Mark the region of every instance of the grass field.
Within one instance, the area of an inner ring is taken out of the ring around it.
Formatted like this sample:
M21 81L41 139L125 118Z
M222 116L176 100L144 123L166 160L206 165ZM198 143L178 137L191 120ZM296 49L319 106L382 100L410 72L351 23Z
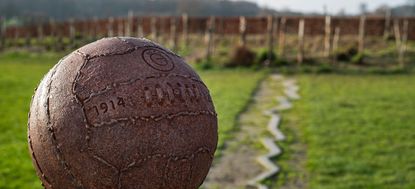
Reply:
M294 188L329 189L395 189L411 189L415 187L415 90L413 86L415 75L405 74L387 75L363 74L337 75L333 74L313 75L296 75L300 85L302 99L295 103L294 109L284 113L282 129L288 140L280 144L284 150L284 155L276 159L283 171L279 176L277 185L270 182L273 188L289 189ZM34 89L42 77L62 55L52 54L41 55L27 54L9 54L0 56L0 189L41 188L32 166L26 140L26 125L30 99ZM222 70L200 71L202 77L209 87L219 116L220 132L220 147L224 141L232 136L232 130L236 129L236 118L240 112L244 110L260 80L266 75L266 71L256 71L245 69L236 69L232 70Z
M282 144L286 153L277 161L283 166L283 172L279 177L279 187L284 188L296 188L300 185L306 188L319 189L352 189L356 188L375 189L410 189L415 188L415 99L414 75L366 75L305 75L299 77L301 89L302 100L295 104L295 109L285 114L283 129L288 136L288 140Z
M35 87L43 76L58 60L61 55L52 54L48 55L9 54L5 55L0 55L0 189L42 188L34 172L28 151L26 135L27 114L29 110L30 99ZM243 69L241 70L214 70L201 72L201 76L209 87L218 113L220 134L220 146L222 145L225 138L229 137L230 133L235 127L235 121L237 116L245 107L249 101L251 95L257 84L267 72L255 72L251 70Z

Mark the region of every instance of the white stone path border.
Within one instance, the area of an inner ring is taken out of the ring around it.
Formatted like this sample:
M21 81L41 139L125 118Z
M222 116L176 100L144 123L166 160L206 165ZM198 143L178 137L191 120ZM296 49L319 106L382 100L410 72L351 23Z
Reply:
M264 167L267 169L267 170L248 182L247 185L248 188L267 189L269 188L261 183L261 182L279 173L280 169L271 159L281 155L282 151L275 143L277 141L281 141L285 140L284 134L280 131L279 127L281 122L281 117L280 112L293 108L291 101L300 99L298 92L299 88L296 84L296 80L290 79L285 80L281 75L274 74L272 77L274 81L283 80L284 92L285 96L278 96L277 99L279 103L276 107L264 112L264 114L271 117L267 128L274 138L265 137L261 139L262 144L269 150L269 153L265 155L257 157L257 161Z

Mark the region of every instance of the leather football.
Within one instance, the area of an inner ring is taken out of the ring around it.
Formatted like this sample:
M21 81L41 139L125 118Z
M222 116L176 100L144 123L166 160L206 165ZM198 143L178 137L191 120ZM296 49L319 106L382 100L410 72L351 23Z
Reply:
M181 57L155 43L145 39L115 37L117 38L105 38L85 46L73 52L58 62L42 80L33 97L30 109L28 125L28 142L34 166L45 188L52 189L197 189L203 182L210 168L217 145L217 118L213 103L207 87L196 73Z

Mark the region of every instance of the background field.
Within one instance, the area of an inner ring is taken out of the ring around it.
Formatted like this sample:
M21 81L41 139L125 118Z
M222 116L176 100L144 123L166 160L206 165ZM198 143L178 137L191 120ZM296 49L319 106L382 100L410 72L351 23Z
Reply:
M334 188L339 189L365 188L406 189L415 188L415 131L415 88L412 87L415 76L410 74L390 75L376 75L372 74L352 75L305 75L299 76L303 99L296 104L294 109L286 114L283 128L285 133L289 136L287 141L282 144L286 152L277 162L283 166L283 172L279 177L279 187L284 188L295 188L300 187L318 189Z
M344 74L297 74L289 77L298 78L302 99L295 104L295 108L283 114L282 132L287 135L287 140L279 144L285 153L274 161L282 167L282 172L276 177L267 181L270 186L283 189L300 188L324 189L333 188L339 189L368 188L405 188L410 189L415 188L415 132L415 89L413 85L415 75L410 71L405 73L385 74L354 73ZM32 166L26 140L26 125L30 99L35 87L43 76L64 54L50 53L39 54L27 53L7 53L0 56L0 188L10 189L25 188L41 188ZM238 128L237 117L246 107L259 83L272 70L234 69L215 69L198 71L209 87L219 115L219 149L215 155L220 155L224 142L233 137L233 131Z
M29 156L26 136L27 122L27 117L31 95L43 76L58 60L61 55L57 54L41 55L14 53L12 54L0 55L0 189L42 188L36 176ZM256 87L258 82L265 76L266 72L262 71L256 72L249 69L241 69L239 70L213 70L200 72L203 79L208 86L212 95L218 114L220 129L220 136L219 147L223 146L223 141L230 135L230 131L235 128L235 121L237 116L244 108L249 101L251 94Z

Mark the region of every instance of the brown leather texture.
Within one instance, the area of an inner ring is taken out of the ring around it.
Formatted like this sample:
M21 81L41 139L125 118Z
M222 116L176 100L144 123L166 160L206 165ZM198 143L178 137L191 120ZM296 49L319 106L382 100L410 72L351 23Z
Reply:
M28 124L28 140L34 166L45 188L51 189L196 189L202 184L212 163L218 140L217 125L217 116L208 89L194 70L180 57L157 44L145 39L115 37L117 38L105 38L80 48L59 61L42 80L32 99Z

